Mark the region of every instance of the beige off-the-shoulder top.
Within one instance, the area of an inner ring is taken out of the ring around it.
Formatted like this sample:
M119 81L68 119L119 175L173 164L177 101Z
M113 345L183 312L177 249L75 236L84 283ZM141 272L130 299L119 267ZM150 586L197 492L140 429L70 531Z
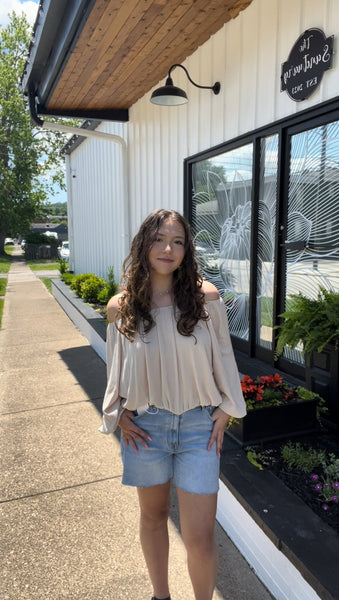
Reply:
M100 432L109 433L116 429L120 415L124 408L135 410L148 404L180 414L197 406L218 406L228 414L234 417L242 417L247 413L240 385L240 381L231 343L226 312L222 299L207 301L206 306L210 318L206 321L199 321L194 330L194 336L187 337L178 333L174 306L169 306L153 309L152 314L156 324L146 336L136 335L133 343L120 333L114 323L109 324L107 332L107 386L103 402L103 422Z

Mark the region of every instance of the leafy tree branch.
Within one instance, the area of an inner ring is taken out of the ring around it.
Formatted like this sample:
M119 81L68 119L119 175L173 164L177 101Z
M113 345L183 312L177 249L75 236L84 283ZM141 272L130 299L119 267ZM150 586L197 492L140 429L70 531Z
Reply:
M38 129L31 119L29 111L28 100L23 94L19 86L29 48L31 31L25 15L19 16L12 11L7 27L0 29L0 254L4 252L4 240L6 236L26 235L34 221L49 208L48 201L55 195L56 188L65 189L64 160L59 151L68 139L65 134Z

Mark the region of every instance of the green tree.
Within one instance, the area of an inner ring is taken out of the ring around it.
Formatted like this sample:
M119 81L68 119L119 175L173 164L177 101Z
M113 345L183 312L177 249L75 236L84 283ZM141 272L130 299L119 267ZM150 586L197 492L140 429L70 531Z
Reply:
M52 205L51 205L53 213L54 214L58 216L67 216L67 202L57 202Z
M53 197L55 186L65 189L63 159L60 155L60 150L66 139L63 134L41 130L31 121L27 99L23 95L19 86L29 48L31 30L25 16L19 16L12 11L9 23L5 28L0 29L0 254L4 252L4 237L26 233L37 217L45 212L47 198Z

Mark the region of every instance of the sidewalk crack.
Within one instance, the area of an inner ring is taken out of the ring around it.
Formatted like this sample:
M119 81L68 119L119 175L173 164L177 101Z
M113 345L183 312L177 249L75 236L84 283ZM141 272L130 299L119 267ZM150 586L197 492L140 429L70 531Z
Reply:
M57 493L82 487L116 479L121 478L122 474L118 474L119 475L99 479L63 487L34 493L26 495L11 498L2 500L0 500L0 504L4 504L8 503L36 497L43 496L49 494Z

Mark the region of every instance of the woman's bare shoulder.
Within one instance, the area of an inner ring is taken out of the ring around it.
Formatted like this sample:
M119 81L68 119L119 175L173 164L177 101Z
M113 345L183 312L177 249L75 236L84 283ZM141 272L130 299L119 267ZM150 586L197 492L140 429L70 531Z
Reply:
M114 321L116 320L119 313L120 303L120 301L122 294L120 293L111 298L108 303L107 306L107 319L109 323Z
M206 280L204 280L202 286L202 291L205 295L205 297L206 301L217 300L221 297L216 287L211 283Z

